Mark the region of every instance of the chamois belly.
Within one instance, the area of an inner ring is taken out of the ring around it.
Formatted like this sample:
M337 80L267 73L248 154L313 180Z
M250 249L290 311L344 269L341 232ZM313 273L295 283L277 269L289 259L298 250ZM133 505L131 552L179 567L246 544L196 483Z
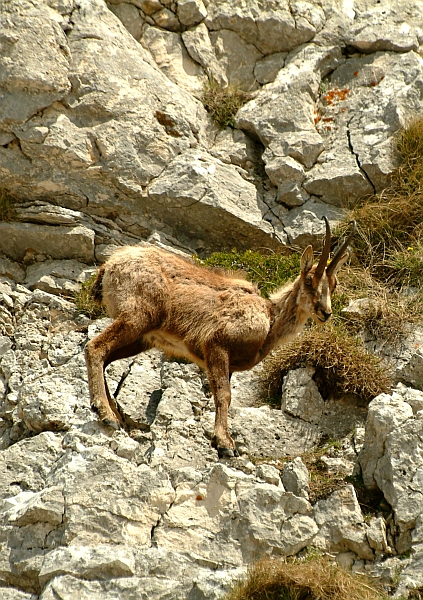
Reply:
M153 330L143 336L147 343L154 347L159 349L164 352L167 356L172 357L185 358L195 363L204 369L205 365L204 360L192 351L182 339L175 335L158 330Z

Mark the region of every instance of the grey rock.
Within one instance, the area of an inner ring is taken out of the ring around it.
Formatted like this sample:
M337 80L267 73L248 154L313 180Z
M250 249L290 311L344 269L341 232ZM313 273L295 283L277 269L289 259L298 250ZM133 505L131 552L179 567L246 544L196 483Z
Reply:
M89 263L94 262L94 231L82 226L70 227L54 227L25 223L1 222L0 227L0 251L15 260L22 261L28 252L44 253L54 259L74 259Z
M44 432L32 438L22 440L2 451L0 455L0 471L2 475L0 479L0 496L2 500L9 497L16 495L25 490L36 492L43 490L46 485L47 476L61 452L61 436L50 432Z
M391 396L387 394L382 394L375 398L369 405L364 444L364 448L360 454L360 461L364 482L367 487L376 488L375 473L379 460L382 458L387 437L394 430L413 416L413 412L411 406L401 398L399 394L394 392Z
M3 517L9 523L19 527L35 524L39 522L54 525L58 525L62 523L65 508L63 495L60 489L52 487L53 488L46 488L39 492L22 492L16 496L4 500L2 512Z
M180 23L176 15L170 10L166 8L163 8L157 12L154 12L152 16L155 24L159 27L175 32L179 31L181 27Z
M287 181L301 184L305 177L304 169L301 164L291 157L282 158L278 156L276 160L268 159L266 161L266 171L272 183L277 186ZM265 151L266 156L267 151Z
M156 205L160 205L162 212L172 216L174 230L183 236L194 235L217 248L231 248L235 246L242 248L248 239L248 245L266 243L269 247L277 248L279 244L276 239L272 239L272 228L269 223L263 221L255 187L243 179L233 166L225 165L205 152L191 151L176 158L162 174L149 188L149 197ZM212 226L219 214L219 233Z
M325 405L324 401L319 392L316 384L312 378L315 369L305 368L290 371L284 379L282 389L282 401L281 408L293 416L298 417L308 422L317 424L321 419Z
M265 56L256 62L254 69L254 75L257 81L261 84L266 84L274 81L279 71L283 68L287 54L286 52L279 52Z
M417 326L402 342L400 347L388 352L388 358L392 360L395 371L395 376L396 380L416 388L420 388L423 382L423 356L422 352L423 334L423 329Z
M411 50L417 50L421 41L421 28L423 24L421 16L421 6L419 2L411 2L406 12L400 15L391 5L383 8L376 6L369 6L365 4L358 9L357 24L349 31L347 39L348 43L359 51L365 53L381 51L409 52Z
M14 126L23 123L38 111L63 98L70 90L71 86L68 76L70 64L70 53L68 41L58 22L52 19L48 7L42 3L35 7L29 2L21 1L17 12L16 5L8 4L2 7L3 18L1 27L2 47L2 66L0 72L1 97L0 102L0 127L6 131L12 131ZM44 41L42 48L38 47L40 36ZM23 61L22 56L27 57Z
M178 0L177 7L177 12L178 18L181 24L187 27L191 27L196 25L200 23L207 15L207 11L202 1L203 0Z
M422 512L423 486L423 473L422 460L418 450L419 438L423 429L423 421L411 419L390 432L385 442L384 454L378 462L374 476L380 488L395 511L395 519L402 532L411 529L415 526L416 519ZM401 469L397 466L401 464Z
M39 432L49 430L65 430L81 419L81 414L77 410L82 406L88 411L89 406L88 397L88 386L85 380L79 375L84 367L84 362L82 354L71 357L65 355L66 364L60 367L51 375L47 374L43 377L42 384L37 380L24 380L18 395L19 415L30 431ZM63 360L61 352L59 363ZM85 410L82 419L86 419ZM78 352L74 348L71 352Z
M2 356L12 348L12 344L11 339L5 336L0 336L0 357Z
M357 556L357 555L351 552L342 552L336 555L336 561L339 565L340 567L346 571L351 571L355 560L356 560Z
M281 411L273 410L266 405L259 408L252 407L234 408L230 413L231 431L239 452L252 455L276 458L301 454L311 448L320 440L320 432L316 425L295 419L285 414ZM210 430L215 415L211 413L209 424Z
M332 230L342 220L344 212L340 209L337 209L317 200L310 199L306 203L299 207L292 209L287 215L282 217L282 221L285 227L285 230L291 243L299 246L303 248L311 244L315 247L318 247L324 235L324 223L322 220L323 215L327 216Z
M38 289L52 294L65 295L70 296L80 289L80 284L87 280L95 271L92 267L74 260L53 261L49 260L42 263L37 263L28 267L26 275L25 284L31 290Z
M181 36L185 46L191 58L202 66L208 77L215 81L222 86L228 86L228 80L224 72L223 68L218 61L213 47L210 38L208 30L205 24L201 23L197 27L184 31Z
M397 557L391 557L384 560L382 556L378 561L377 557L375 561L370 567L368 572L371 576L376 578L383 584L391 586L396 586L398 581L398 576L407 564L407 562Z
M266 161L266 165L270 159L277 163L277 158L290 157L298 161L308 169L314 165L318 157L322 152L324 148L324 143L322 137L315 131L302 131L300 132L291 132L281 133L276 140L271 142L265 152L265 156L269 157Z
M272 466L264 463L257 466L256 473L257 477L264 480L266 483L270 483L277 486L281 486L281 480L279 470ZM286 491L292 491L291 489Z
M331 552L351 551L366 560L372 560L374 555L372 550L368 543L364 518L357 500L353 486L348 485L336 491L326 500L321 500L316 503L314 510L314 518L319 528L319 532L313 541L314 545Z
M308 500L309 498L308 492L309 490L309 474L307 468L299 456L292 461L284 464L282 476L282 481L285 488L288 492L292 492L296 496L304 498Z
M155 27L148 27L143 34L141 42L151 53L157 65L168 78L180 87L198 98L201 98L205 81L204 73L201 67L191 59L179 35L170 31L159 30Z
M6 278L15 282L23 283L25 277L25 272L19 264L5 257L0 257L0 279Z
M255 44L246 43L243 38L234 31L227 29L223 29L216 32L210 32L210 37L217 61L229 84L236 86L246 91L252 91L258 87L256 79L254 75L254 65L262 56Z
M392 551L389 547L386 537L386 527L384 519L381 517L372 517L368 524L367 533L367 538L369 542L370 547L374 550L376 554L384 554L389 553Z
M377 305L374 300L367 298L362 298L354 300L350 300L348 306L342 309L342 314L347 318L358 318L364 315L370 311L374 311L377 310Z
M142 579L138 577L131 577L113 578L106 580L97 580L89 581L67 575L54 578L46 587L40 597L41 600L54 600L59 595L65 600L70 600L73 598L78 598L82 600L91 600L100 597L106 600L112 600L118 597L124 600L131 600L138 597L141 589L144 597L156 598L162 600L170 600L176 597L184 597L177 593L183 593L177 581L153 577L149 577Z
M401 572L398 586L394 598L408 597L411 590L422 588L423 582L423 548L422 544L418 544L414 548L412 559L404 568Z
M136 6L132 3L123 2L116 5L111 4L110 9L120 20L125 27L136 40L140 40L143 30L144 22Z
M125 417L126 421L143 429L148 429L155 418L157 406L163 394L161 376L162 356L157 352L152 351L138 356L132 362L118 361L109 366L107 370L107 380L111 390L114 390L119 407Z
M4 600L36 600L37 596L33 594L21 591L15 588L10 587L6 587L0 586L0 597Z
M84 217L82 212L55 206L48 203L38 202L31 206L21 206L16 209L16 219L23 222L27 222L36 223L44 225L75 225L80 224Z
M259 149L252 139L241 131L236 129L227 128L217 132L214 136L213 145L210 149L210 154L215 157L220 159L222 162L239 166L248 171L253 165L259 161L260 154Z
M206 19L206 23L209 29L229 29L235 31L249 43L255 44L262 54L270 54L283 51L289 51L294 47L312 39L316 33L322 28L325 18L321 7L310 3L295 3L291 10L287 2L282 2L275 7L269 1L260 6L256 1L242 7L236 7L227 1L208 5L208 15Z
M42 587L55 576L67 574L85 579L102 578L130 577L135 573L135 559L134 552L131 548L106 545L100 545L95 547L79 547L71 546L67 548L63 547L58 548L48 553L45 558L39 576Z

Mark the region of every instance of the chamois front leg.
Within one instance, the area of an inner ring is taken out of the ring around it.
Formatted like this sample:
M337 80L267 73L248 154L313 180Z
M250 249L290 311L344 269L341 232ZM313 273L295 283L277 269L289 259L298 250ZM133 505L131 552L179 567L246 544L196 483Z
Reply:
M208 348L205 352L205 358L208 377L215 404L216 411L215 424L212 442L212 447L217 449L219 458L226 458L236 456L235 444L228 431L228 412L231 400L229 361L228 351L215 346Z

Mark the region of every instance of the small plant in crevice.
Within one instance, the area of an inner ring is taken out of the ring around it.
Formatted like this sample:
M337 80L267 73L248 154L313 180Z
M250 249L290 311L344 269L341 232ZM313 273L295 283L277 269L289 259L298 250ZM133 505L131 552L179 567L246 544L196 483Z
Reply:
M317 556L310 558L290 558L281 560L265 558L250 566L246 577L234 584L230 592L221 600L387 600L387 595L373 582L368 578L364 576L347 572L326 557Z
M219 84L213 79L209 79L205 84L202 97L202 101L205 108L210 114L215 123L224 128L229 126L234 128L234 119L237 112L245 103L251 99L251 94L242 90L238 86L228 85L226 88Z
M94 300L92 296L91 291L98 273L94 273L89 279L82 283L79 291L75 293L73 300L77 307L78 311L87 316L91 319L95 319L108 316L105 307Z
M10 221L14 219L16 215L16 210L15 206L16 200L6 189L2 188L0 191L0 221Z

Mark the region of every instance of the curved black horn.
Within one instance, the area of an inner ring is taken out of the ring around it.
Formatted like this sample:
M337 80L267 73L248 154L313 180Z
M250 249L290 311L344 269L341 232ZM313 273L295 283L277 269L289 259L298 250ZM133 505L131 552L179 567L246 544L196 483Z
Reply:
M351 223L353 226L352 230L343 243L339 248L336 253L326 270L328 276L332 275L338 263L342 257L345 253L352 239L356 232L357 228L356 222L357 221L353 220L349 222L349 226Z
M326 231L325 240L320 259L315 272L315 277L319 279L323 274L329 258L330 253L331 237L330 227L329 222L326 216L321 217L325 222L326 227Z

